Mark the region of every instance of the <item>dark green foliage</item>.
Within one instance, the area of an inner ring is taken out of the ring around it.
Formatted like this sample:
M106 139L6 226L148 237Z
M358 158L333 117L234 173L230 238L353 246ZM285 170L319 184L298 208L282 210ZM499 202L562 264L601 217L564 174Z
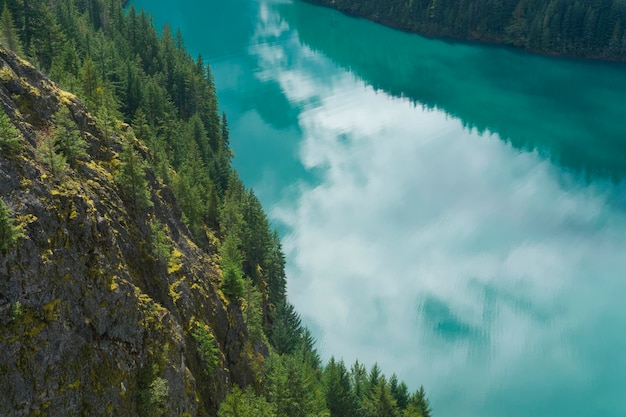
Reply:
M11 210L5 205L4 201L0 197L0 252L6 252L14 246L19 238L23 236L23 231L21 227L15 225L12 216Z
M192 335L196 343L196 350L202 362L206 374L209 375L213 373L217 367L219 350L216 344L214 336L202 325L197 327L193 330Z
M120 156L120 169L117 180L124 194L128 197L131 207L136 210L141 211L151 207L153 204L150 198L151 196L145 174L143 162L134 148L130 140L124 144L123 150Z
M304 360L301 355L274 355L270 357L268 365L267 380L268 399L274 405L277 416L286 417L299 417L318 416L326 411L325 401L321 386L319 372Z
M390 391L389 386L385 383L384 378L371 388L366 398L364 399L362 408L364 416L369 417L395 417L397 414L397 404Z
M369 375L367 383L368 389L369 390L370 390L384 382L382 373L377 363L375 363L371 369Z
M330 6L351 14L368 18L393 27L426 35L476 40L508 44L539 52L626 61L626 3L621 0L588 1L554 0L375 0L368 1L354 0L307 0L313 3Z
M263 327L263 296L250 279L245 279L245 303L243 312L244 314L244 320L248 329L250 339L254 342L261 341L266 342Z
M0 43L6 48L19 55L23 55L22 45L16 30L12 13L9 9L7 2L5 2L0 19Z
M97 95L97 89L101 82L97 72L97 69L92 59L88 56L85 60L82 66L80 73L82 84L82 92L84 96L90 104L95 105L99 101Z
M0 149L10 152L14 152L19 149L23 142L22 136L18 129L12 123L9 118L4 112L0 110Z
M162 223L157 220L153 220L150 222L151 234L151 249L152 253L158 261L165 264L168 260L170 256L171 248L167 240L167 234Z
M58 137L48 132L42 132L41 137L40 135L41 140L36 150L36 155L39 161L46 165L52 174L61 176L67 171L67 161L64 155L59 150L58 141Z
M416 410L417 409L422 417L431 417L432 409L431 411L430 405L423 386L421 386L411 397L409 401L409 406L413 406Z
M139 415L143 417L160 417L166 415L166 411L165 402L169 394L169 388L166 380L158 375L159 368L156 364L145 366L139 373L138 378L138 407Z
M286 285L285 260L280 240L277 231L274 231L271 238L270 246L265 259L265 274L268 286L268 300L271 306L275 306L286 298Z
M151 168L158 186L171 187L194 242L204 249L213 250L217 238L223 280L222 291L242 311L249 338L244 341L246 353L256 356L267 350L263 345L269 343L270 356L254 372L256 388L267 395L267 400L248 389L233 388L220 408L219 417L243 416L282 417L388 415L389 409L398 417L429 416L430 410L423 390L413 395L406 406L406 386L392 378L389 385L376 366L370 374L357 362L348 373L342 362L331 361L323 370L311 333L303 327L299 316L286 297L285 259L278 234L272 229L255 193L247 189L231 166L230 134L226 114L220 115L211 69L200 57L192 59L185 49L180 31L173 35L170 26L164 27L160 37L146 11L138 11L131 5L125 14L118 0L46 2L42 0L10 0L0 23L4 39L16 39L10 28L12 22L23 45L25 54L65 87L80 95L97 119L97 125L104 139L101 148L118 151L120 135L123 140L116 179L127 206L137 214L146 216L144 227L150 229L147 249L164 269L169 260L171 249L166 227L147 212L153 203L146 172ZM67 169L67 161L75 168L85 154L86 146L82 135L87 126L77 126L70 112L64 108L56 117L56 130L41 130L37 156L53 175L62 175ZM139 373L137 383L137 409L142 416L160 416L175 413L165 407L169 393L165 368L147 364ZM205 324L196 322L189 338L209 380L220 363L221 351L213 335ZM0 249L4 251L13 245L22 231L14 225L9 209L2 203L0 209ZM20 134L2 114L0 118L0 148L7 154L19 149L23 141ZM132 130L119 123L119 118L132 125ZM113 158L110 165L115 169L117 160ZM223 359L230 360L228 351ZM623 33L618 29L616 39Z
M98 125L103 134L105 142L109 144L111 140L111 136L115 133L117 133L117 120L121 118L121 114L119 113L117 100L111 88L96 87L95 97L98 101L96 114Z
M269 336L270 342L279 354L290 354L294 352L299 343L302 330L301 320L293 305L284 299L276 307L273 317L273 323L270 329Z
M398 382L397 376L394 373L390 379L389 384L390 390L392 395L396 401L398 408L402 410L406 408L409 402L409 394L407 385L403 382Z
M364 399L368 389L367 375L367 371L364 365L360 363L357 359L351 368L351 381L354 392L359 402L360 402Z
M241 254L238 248L238 238L233 234L228 234L220 248L220 254L222 257L222 273L223 275L222 290L226 296L232 299L243 297L245 286L243 274L241 267L242 259Z
M266 401L265 397L255 395L251 387L247 387L244 391L235 386L222 403L218 412L218 417L275 417L274 406Z
M251 190L244 196L243 217L246 226L242 231L242 248L245 254L245 258L243 268L246 275L252 278L255 283L260 279L260 273L259 268L264 266L266 258L271 242L271 237L269 223L260 203L252 190Z
M62 107L55 115L55 123L54 134L57 150L63 154L70 166L75 167L78 159L82 157L86 156L86 151L87 145L85 141L82 137L79 129L74 121L70 112L66 107Z
M352 388L349 374L345 366L343 361L336 362L332 357L324 369L323 375L326 401L327 406L330 411L332 417L355 417L359 415L358 400Z
M231 264L228 264L223 267L223 279L222 290L228 298L233 299L240 298L244 296L244 281L243 274L240 269Z

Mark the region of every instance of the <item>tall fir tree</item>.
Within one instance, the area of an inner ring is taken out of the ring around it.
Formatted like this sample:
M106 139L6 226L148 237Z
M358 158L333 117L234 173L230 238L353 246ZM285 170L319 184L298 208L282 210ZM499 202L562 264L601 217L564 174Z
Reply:
M145 173L144 164L134 147L132 142L135 138L128 138L123 146L123 150L120 156L120 170L117 176L117 180L123 192L129 199L130 204L132 208L138 211L142 211L152 206L151 195Z
M23 51L22 44L15 26L13 16L8 7L8 3L5 1L0 18L0 44L18 55L23 56Z

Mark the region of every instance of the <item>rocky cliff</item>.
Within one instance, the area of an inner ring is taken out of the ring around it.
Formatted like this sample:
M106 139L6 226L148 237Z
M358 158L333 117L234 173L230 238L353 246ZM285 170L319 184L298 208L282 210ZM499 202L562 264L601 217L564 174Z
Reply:
M172 191L146 169L151 207L140 211L132 206L115 180L118 174L123 141L129 142L140 156L147 157L147 150L136 140L130 127L119 123L116 134L105 135L85 106L73 95L63 91L29 64L0 47L0 105L22 135L18 150L0 149L0 197L12 212L13 221L24 231L15 244L0 255L0 416L59 416L214 415L230 384L250 384L256 378L254 369L262 361L267 349L261 343L251 346L239 303L228 301L220 291L221 275L215 243L202 250L191 241ZM66 107L86 143L86 152L62 173L55 172L39 158L37 148L55 130L55 113ZM166 248L165 255L154 248L159 245Z

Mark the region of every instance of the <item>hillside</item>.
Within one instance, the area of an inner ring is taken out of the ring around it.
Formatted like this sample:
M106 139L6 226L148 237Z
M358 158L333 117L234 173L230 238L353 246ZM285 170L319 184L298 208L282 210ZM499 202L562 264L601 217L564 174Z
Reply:
M626 2L619 0L578 1L562 0L468 0L456 1L450 0L305 0L312 3L334 8L351 15L362 17L399 29L428 36L480 41L514 46L538 53L620 61L626 61Z
M120 127L122 133L105 138L92 115L74 95L62 91L30 65L4 50L0 50L0 99L3 110L15 120L22 137L16 150L8 152L5 146L0 154L0 194L24 232L15 245L0 255L0 375L0 415L96 415L135 415L136 405L162 408L169 415L215 410L230 383L247 384L253 380L251 355L268 353L262 343L245 352L249 339L239 303L228 303L220 289L221 274L214 244L203 252L190 239L173 193L147 171L151 208L139 211L114 179L120 173L122 147L126 143L143 156L147 152L127 126ZM59 127L47 123L60 108L68 109L72 119L82 126L81 134L86 142L86 153L69 166L53 169L45 155L38 157L43 142ZM191 334L198 328L205 328L215 339L217 365L209 380L204 374L206 366L195 353L197 343ZM151 226L158 222L166 232L163 243L169 248L166 258L159 258ZM161 398L150 390L156 380L166 381L168 395Z

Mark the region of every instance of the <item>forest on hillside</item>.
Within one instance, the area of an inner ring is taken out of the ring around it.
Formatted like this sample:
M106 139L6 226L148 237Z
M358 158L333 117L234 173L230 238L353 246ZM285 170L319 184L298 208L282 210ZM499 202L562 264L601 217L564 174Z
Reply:
M332 7L349 14L362 17L396 28L429 36L482 41L510 45L539 53L622 61L626 61L626 1L619 0L406 0L306 0L312 3Z
M221 290L228 303L241 309L251 345L245 347L255 376L246 386L233 386L219 409L219 417L241 416L333 416L428 417L432 413L423 387L412 392L394 375L386 378L376 364L369 369L357 361L349 368L340 360L323 364L315 348L315 342L286 296L285 260L279 240L253 191L245 187L232 167L227 116L220 114L211 69L200 56L194 59L185 49L182 34L166 26L158 32L147 13L131 7L125 11L120 0L70 0L59 2L40 0L5 0L0 19L0 43L45 72L63 88L77 94L95 117L106 146L116 138L127 138L116 162L119 166L115 181L131 213L143 220L151 235L146 256L169 272L181 267L177 262L180 255L168 244L167 227L150 219L153 204L147 176L172 190L193 244L210 254L217 252L222 279ZM87 157L84 128L65 108L48 121L48 130L35 153L52 175L61 175ZM163 416L162 399L168 392L164 381L152 368L138 376L141 389L136 403L140 415ZM197 325L192 335L198 360L205 364L206 374L198 380L215 384L212 378L217 362L215 338L207 326ZM0 233L3 253L12 249L23 235L7 205L0 198ZM10 154L24 144L8 116L0 111L0 151ZM11 305L11 321L24 316L21 305ZM142 145L134 145L135 137Z

